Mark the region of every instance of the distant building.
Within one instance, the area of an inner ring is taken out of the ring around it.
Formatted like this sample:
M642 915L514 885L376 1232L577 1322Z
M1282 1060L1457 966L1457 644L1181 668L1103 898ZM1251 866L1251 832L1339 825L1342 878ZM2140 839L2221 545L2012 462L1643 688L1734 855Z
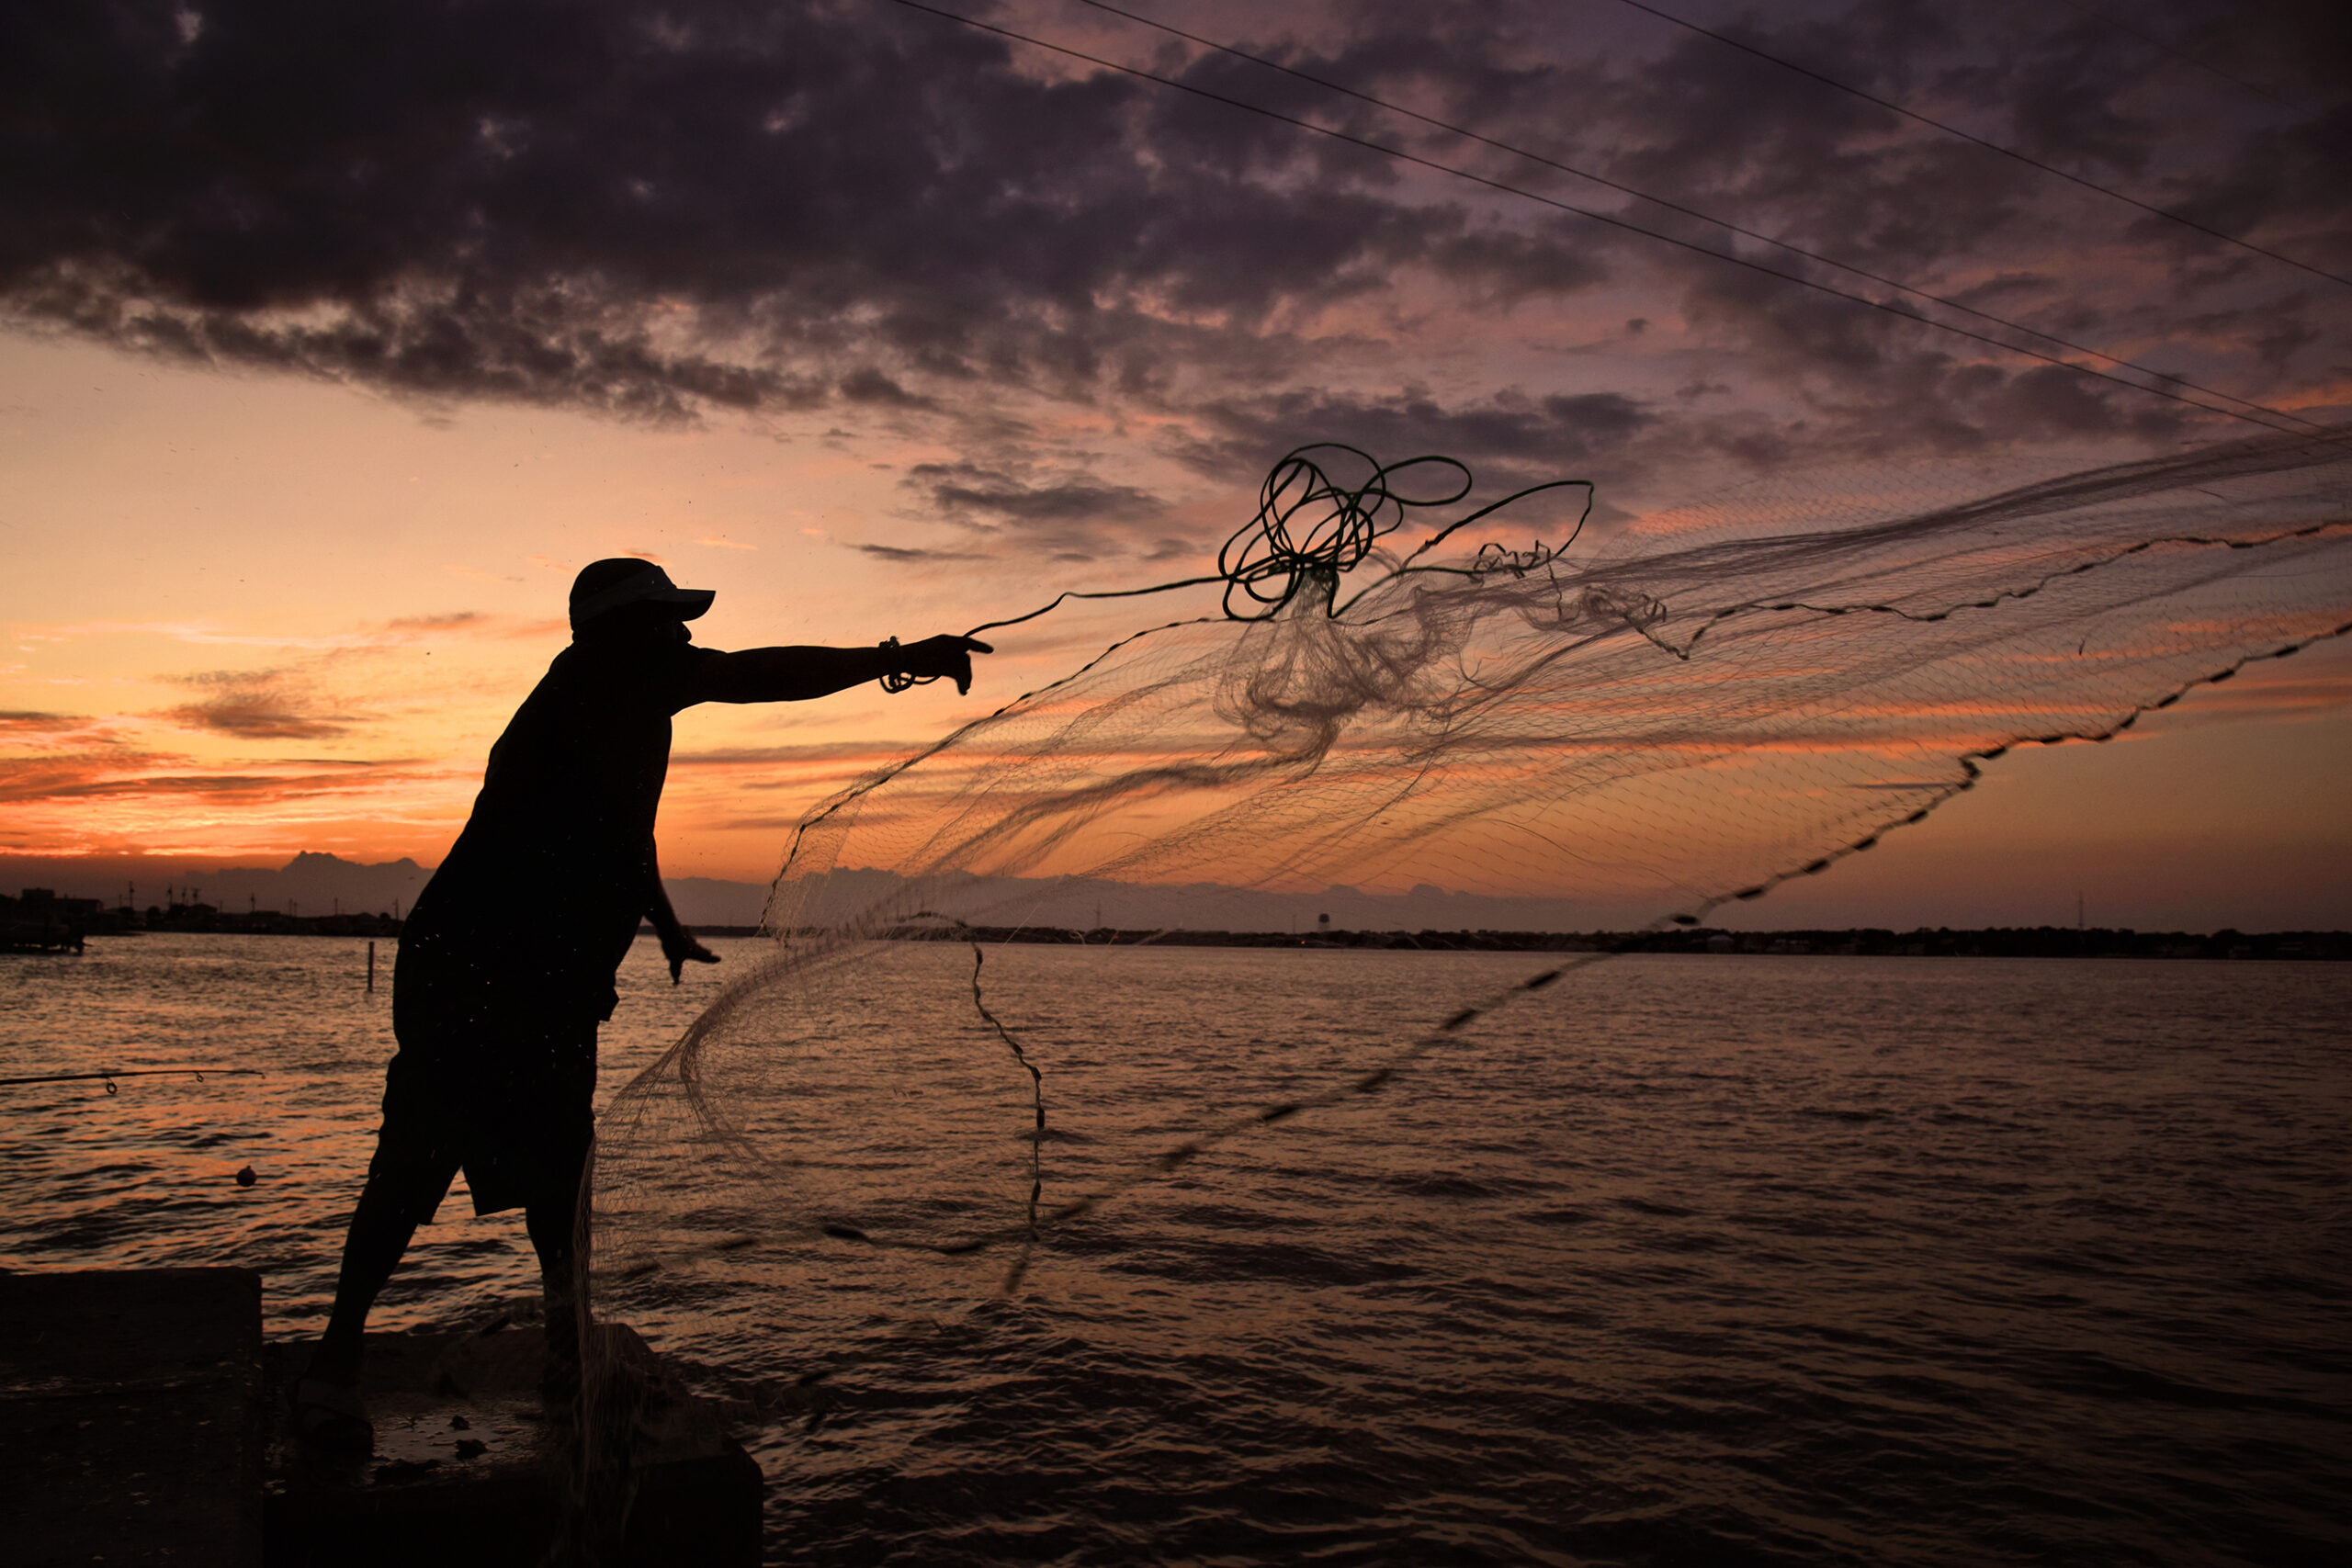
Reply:
M0 894L0 951L30 952L81 951L91 925L101 918L103 903L96 899L61 897L48 888L24 888L15 899Z

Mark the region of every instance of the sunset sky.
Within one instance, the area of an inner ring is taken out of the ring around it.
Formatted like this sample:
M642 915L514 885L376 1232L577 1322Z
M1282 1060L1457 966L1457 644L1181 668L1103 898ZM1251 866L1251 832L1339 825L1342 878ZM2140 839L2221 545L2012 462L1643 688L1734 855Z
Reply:
M279 863L300 850L435 863L464 818L489 743L565 637L563 590L587 560L639 553L719 595L695 638L720 647L910 638L1024 613L1064 588L1124 588L1205 570L1283 450L1318 438L1463 457L1489 491L1568 475L1597 482L1594 532L1776 474L2056 458L2087 467L2253 432L2352 416L2352 30L2324 4L1726 5L1715 0L1295 6L1134 0L1133 12L1462 128L1479 141L1076 0L944 1L940 7L1202 89L1210 98L893 4L198 4L21 9L0 36L0 855L188 867ZM1746 912L1749 924L2062 922L2196 927L2352 926L2352 649L2339 641L2195 697L2117 743L2005 758L1978 792L1869 858ZM1076 613L1003 635L976 687L684 715L662 830L671 874L764 880L805 807L867 769L1067 670L1141 615ZM1984 343L1731 264L1724 252L1996 339ZM1533 194L1517 195L1217 101L1235 98ZM1997 344L2099 368L2099 380Z

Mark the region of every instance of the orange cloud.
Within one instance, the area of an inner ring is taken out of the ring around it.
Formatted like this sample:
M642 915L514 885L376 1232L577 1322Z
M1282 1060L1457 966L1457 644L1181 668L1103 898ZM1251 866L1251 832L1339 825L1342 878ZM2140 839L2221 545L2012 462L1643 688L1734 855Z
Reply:
M244 671L222 671L173 677L174 681L209 694L199 701L164 710L157 716L179 726L244 739L328 739L341 737L350 729L357 716L317 708L311 682L288 669L268 669Z
M445 640L454 637L501 639L548 635L548 631L568 629L568 623L537 619L526 620L469 610L395 618L377 626L343 632L313 635L273 634L222 630L212 623L153 620L98 620L51 624L16 622L13 635L22 643L60 643L107 637L151 637L198 647L239 647L328 653L402 647L423 640Z
M0 807L6 807L6 852L47 854L130 851L186 853L287 852L329 842L356 849L379 842L435 858L453 836L476 775L415 758L248 761L209 767L184 756L119 747L81 753L0 761Z

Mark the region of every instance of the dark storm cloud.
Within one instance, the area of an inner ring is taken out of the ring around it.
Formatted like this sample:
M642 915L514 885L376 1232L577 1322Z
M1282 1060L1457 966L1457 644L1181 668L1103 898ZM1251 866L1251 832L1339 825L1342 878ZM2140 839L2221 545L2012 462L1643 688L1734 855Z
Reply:
M0 26L0 309L132 347L328 376L433 399L500 398L663 418L706 410L833 411L898 423L989 416L984 388L1139 405L1193 427L1187 457L1222 476L1318 435L1552 468L1630 452L1668 413L1589 385L1446 396L1328 392L1340 352L1297 325L1318 308L1346 305L1354 355L1391 352L1390 386L1413 383L1419 315L1541 309L1606 285L1648 290L1625 314L1685 318L1725 350L1705 381L1806 399L1800 446L1839 420L1999 440L2017 419L2087 431L2119 394L2091 385L2060 395L2026 365L1994 373L1925 329L1430 175L1224 105L1082 68L875 0L768 6L695 0L657 10L605 0L120 1L10 8ZM2316 375L2343 344L2293 314L2272 267L1724 45L1623 8L1493 3L1269 9L1259 48L1288 62L1908 280L1964 265L1976 303L2146 342L2173 308L2261 346L2266 376ZM2310 67L2344 52L2321 7L2260 6L2235 32L2197 11L2143 7L2135 26L2282 91L2300 109L2209 80L2178 92L2184 64L2075 11L2013 26L1899 0L1751 12L1734 36L2199 217L2323 258L2351 250L2343 83ZM1085 40L1209 89L1625 214L1718 248L1721 232L1255 66L1095 17ZM929 479L935 505L1076 548L1091 528L1143 526L1142 502L1085 476L1048 475L989 449L970 476ZM2078 228L2165 260L2177 297L2129 310L2064 261ZM989 15L1067 38L1073 19L1050 6L1005 6ZM2268 297L2218 298L2245 276Z
M1185 541L1169 539L1166 530L1170 508L1164 498L1136 487L1106 482L1082 470L1029 461L1010 454L998 464L966 461L919 464L910 468L903 483L922 503L907 514L912 519L945 521L989 536L991 553L1024 553L1055 560L1082 563L1110 553L1164 558L1191 547ZM907 561L981 558L963 552L870 545L858 547L886 558Z
M938 406L936 400L910 392L895 379L873 367L865 367L842 378L837 389L849 402L902 409L932 409Z
M10 175L0 201L0 288L18 312L137 345L341 376L430 395L512 397L658 415L699 405L809 407L826 400L922 408L902 374L1093 378L1148 331L1134 321L1139 300L1225 321L1367 288L1437 238L1463 246L1467 219L1410 212L1377 191L1390 172L1372 154L1296 179L1298 132L1114 76L1056 82L1017 73L1002 42L880 5L628 6L537 3L312 6L238 0L191 9L136 1L110 6L18 7L0 41ZM1460 265L1493 267L1471 244Z
M2241 394L2334 374L2306 314L2308 294L2336 287L1944 133L1726 43L1660 25L1641 66L1582 79L1579 90L1599 125L1578 154L1589 165L1828 254L2074 339L2201 371ZM1964 14L1896 4L1725 22L1727 35L2230 232L2245 233L2336 269L2352 246L2352 211L2341 183L2352 112L2321 107L2282 119L2245 90L2205 79L2182 91L2194 57L2161 52L2075 10L2030 27L1972 29ZM1686 253L1645 256L1659 282L1679 288L1685 317L1754 375L1803 399L1807 417L1753 451L1926 444L1935 447L2098 434L2161 438L2179 431L2185 412L2159 399L1986 351L1903 319ZM1887 299L1883 284L1743 240L1737 250L1776 269ZM2106 266L2136 254L2172 267L2170 290L2117 288ZM1722 231L1636 204L1627 210L1712 250L1727 247ZM2055 345L1962 316L1948 319L2050 352ZM2215 344L2248 356L2242 371L2216 372ZM2143 28L2179 29L2161 10L2137 15ZM1899 296L1900 309L1949 315Z
M1916 129L1891 111L1710 39L1677 32L1656 61L1585 86L1605 126L1589 152L1604 173L1641 189L1670 196L1733 221L1822 248L1874 269L1902 268L1968 250L2007 225L2032 180L2018 164ZM1768 33L1747 26L1732 32L1833 75L1902 96L1902 86L1883 80L1884 71L1942 41L1935 30L1799 21ZM1636 206L1644 220L1713 246L1721 243L1720 231ZM1863 7L1853 16L1866 23L1901 7ZM1996 82L1976 84L1985 97L1998 98Z
M2008 143L2043 158L2069 162L2104 173L2130 175L2144 173L2163 128L2161 121L2144 112L2133 112L2116 104L2109 91L2116 77L2115 33L2091 17L2078 17L2053 36L2048 51L2016 73Z
M1140 489L1069 478L1040 484L1015 475L968 462L915 465L910 471L909 481L922 490L938 511L952 516L972 516L1020 525L1056 525L1084 520L1121 523L1157 521L1167 510L1164 500Z
M1600 258L1610 249L1591 233L1589 225L1573 219L1541 223L1534 233L1487 230L1461 233L1433 243L1428 258L1434 268L1472 295L1497 304L1513 304L1544 295L1566 294L1606 280L1610 273Z
M2345 173L2352 164L2352 104L2342 104L2289 129L2267 129L2247 138L2222 167L2181 179L2173 209L2208 227L2226 232L2245 232L2276 215L2308 219L2318 232L2297 248L2336 262L2335 270L2344 271L2346 212L2352 209ZM2143 236L2166 225L2150 216L2134 227ZM2346 60L2346 80L2352 80L2352 60Z
M2054 367L2042 367L2014 374L1979 400L1976 412L1996 436L2012 437L2028 431L2052 431L2067 435L2108 435L2126 433L2157 439L2178 429L2180 414L2134 400L2126 406L2113 390Z
M2102 437L2161 440L2178 435L2189 412L2185 406L2058 365L2001 365L1957 355L1903 315L1860 310L1827 296L1790 289L1758 275L1693 270L1684 294L1685 312L1703 327L1745 344L1750 368L1774 378L1809 404L1821 428L1808 440L1760 441L1750 428L1729 437L1718 424L1703 439L1757 467L1778 468L1826 446L1847 455L1889 453L1907 446L1959 453L2010 441Z
M1298 388L1255 398L1226 400L1200 411L1215 439L1180 447L1179 458L1207 475L1231 473L1237 464L1266 461L1303 431L1391 457L1432 449L1470 462L1494 464L1497 477L1556 479L1558 466L1613 457L1657 419L1651 411L1616 392L1537 395L1513 388L1480 402L1448 405L1423 390L1410 389L1389 397L1372 397Z
M1904 106L2060 168L2237 234L2272 224L2320 230L2296 249L2321 262L2341 257L2348 225L2340 184L2349 111L2339 79L2324 103L2290 117L2245 112L2260 102L2205 78L2182 90L2194 60L2157 56L2108 22L2073 7L2030 26L2005 25L1971 32L1966 14L1895 3L1727 22L1719 30L1802 69L1792 69L1709 38L1660 27L1661 53L1645 64L1584 84L1606 129L1593 141L1610 173L1649 189L1680 193L1716 211L1875 265L1930 263L1992 245L2029 204L2058 196L2082 237L2127 234L2159 252L2203 255L2220 241L2063 182L2042 169L1920 124L1831 82ZM2333 32L2315 47L2343 54L2349 28L2277 5L2248 33ZM2149 7L2139 19L2167 29L2162 8Z

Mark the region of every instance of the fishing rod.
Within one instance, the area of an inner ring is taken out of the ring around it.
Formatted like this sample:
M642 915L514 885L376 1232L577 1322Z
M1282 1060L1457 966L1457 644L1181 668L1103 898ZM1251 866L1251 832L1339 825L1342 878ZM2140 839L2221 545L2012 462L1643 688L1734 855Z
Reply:
M115 1079L135 1077L192 1075L201 1083L208 1074L265 1076L260 1068L173 1067L165 1068L85 1072L0 1078L0 1088L71 1081L105 1080L107 1093L111 1096L119 1092Z

